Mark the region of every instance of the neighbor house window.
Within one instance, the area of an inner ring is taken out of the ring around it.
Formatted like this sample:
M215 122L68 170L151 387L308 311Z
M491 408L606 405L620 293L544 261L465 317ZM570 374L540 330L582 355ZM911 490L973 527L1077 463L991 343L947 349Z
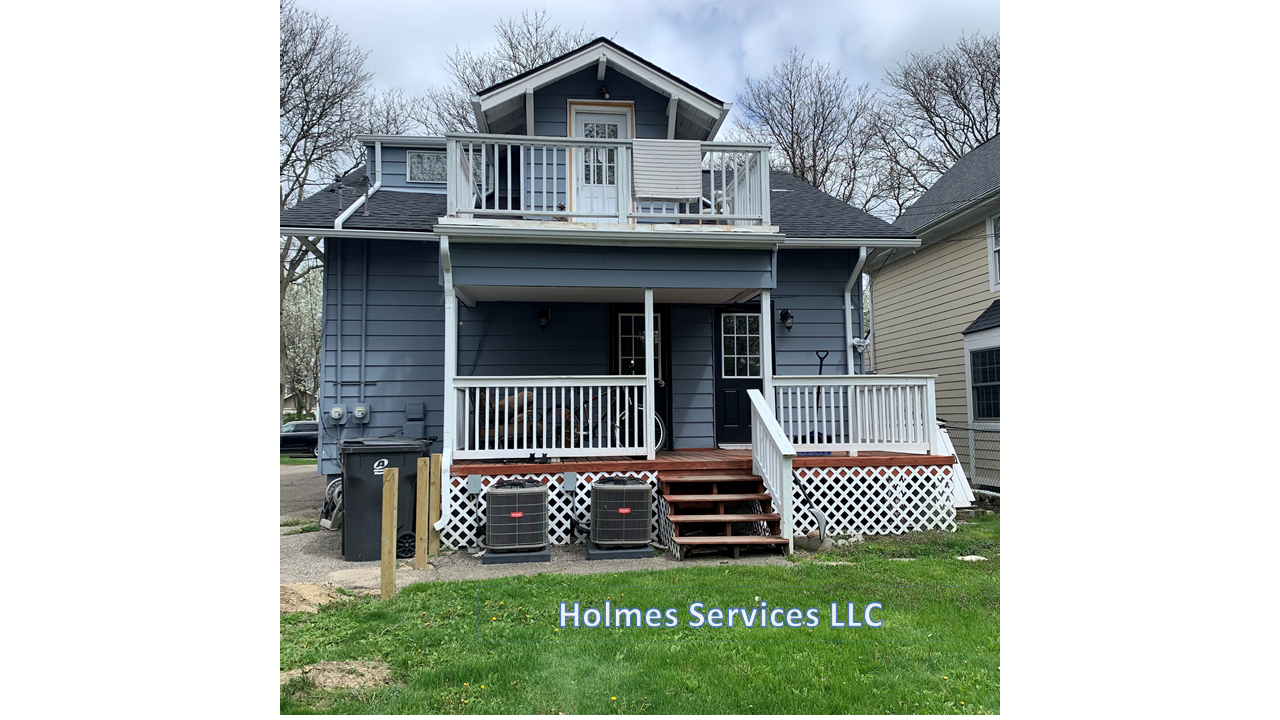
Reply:
M970 359L973 417L975 421L999 421L1000 417L999 401L1000 397L1000 348L996 348L971 351Z
M408 165L407 178L408 182L425 182L442 183L447 182L446 161L446 154L438 152L408 152Z
M995 215L988 222L988 243L990 290L997 293L1000 289L1000 215Z

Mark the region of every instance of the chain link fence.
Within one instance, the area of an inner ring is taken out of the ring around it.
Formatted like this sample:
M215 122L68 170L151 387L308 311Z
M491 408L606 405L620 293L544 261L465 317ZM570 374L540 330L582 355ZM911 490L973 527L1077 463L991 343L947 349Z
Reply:
M1000 485L1000 431L998 423L972 423L968 424L947 422L946 429L956 452L957 457L967 477L971 487L999 491Z

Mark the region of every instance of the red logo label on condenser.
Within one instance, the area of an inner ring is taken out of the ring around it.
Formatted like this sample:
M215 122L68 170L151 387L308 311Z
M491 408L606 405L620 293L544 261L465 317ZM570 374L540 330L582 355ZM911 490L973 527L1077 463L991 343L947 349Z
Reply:
M617 512L620 514L627 514L631 513L631 509L629 508L619 508Z
M515 518L519 518L523 517L524 513L517 511L519 512L514 512L510 513L510 517Z

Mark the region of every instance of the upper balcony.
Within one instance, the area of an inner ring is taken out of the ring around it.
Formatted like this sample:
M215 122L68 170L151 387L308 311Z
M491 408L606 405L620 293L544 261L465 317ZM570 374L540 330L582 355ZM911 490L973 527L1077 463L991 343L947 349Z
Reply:
M774 234L779 230L770 223L769 146L765 144L656 140L480 134L447 134L447 224L501 224L511 226L564 228L602 225L616 230L639 229Z

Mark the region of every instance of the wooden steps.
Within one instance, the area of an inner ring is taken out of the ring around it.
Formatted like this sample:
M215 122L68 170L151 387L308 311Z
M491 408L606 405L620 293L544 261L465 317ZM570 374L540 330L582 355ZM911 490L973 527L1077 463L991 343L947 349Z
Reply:
M668 518L674 523L686 523L695 522L700 523L770 521L779 521L781 516L777 513L761 513L757 514L719 514L697 515L682 515L668 514Z
M703 536L699 537L688 537L680 539L680 545L699 545L703 546L712 545L786 545L788 540L775 536Z
M658 471L658 479L662 494L670 509L666 517L673 525L671 538L678 559L683 559L688 548L725 547L737 558L743 546L772 547L788 545L780 533L781 515L773 511L771 496L759 476L751 474L748 462L738 467L674 468Z
M772 497L767 493L723 493L668 495L664 493L669 503L674 504L685 502L739 502L755 500L768 500Z

